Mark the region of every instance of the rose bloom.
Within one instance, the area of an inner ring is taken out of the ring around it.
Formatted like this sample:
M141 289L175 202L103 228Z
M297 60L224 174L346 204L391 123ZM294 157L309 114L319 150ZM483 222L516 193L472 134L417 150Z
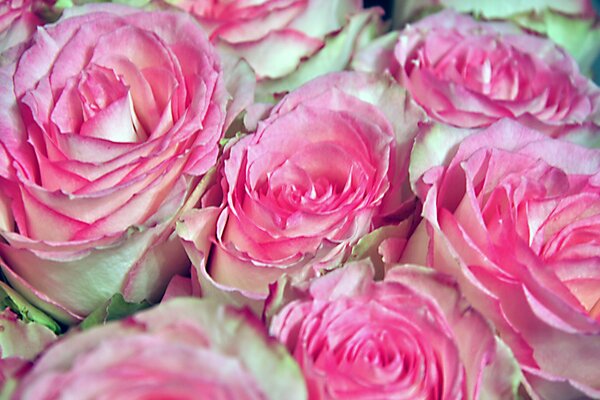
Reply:
M313 78L326 73L345 69L357 49L376 35L380 24L379 9L364 10L362 0L337 0L333 1L313 0L239 0L235 1L167 0L168 3L195 16L210 35L212 41L222 50L244 58L254 70L259 81L259 89L267 93L283 92L297 87Z
M600 27L597 23L597 15L593 5L593 0L532 0L528 1L516 0L495 1L451 0L396 0L394 4L393 23L395 27L402 27L407 20L414 21L425 13L437 11L441 7L451 8L462 13L470 13L479 18L496 19L505 19L519 26L527 31L546 36L567 51L576 61L581 71L587 76L592 75L594 61L600 52Z
M527 33L508 23L480 22L452 11L444 11L423 19L401 31L397 41L390 35L378 51L373 48L362 56L361 69L387 69L404 85L418 104L422 106L433 119L462 128L485 127L502 118L513 118L554 136L579 133L590 129L597 132L600 124L600 90L588 79L581 75L575 62L566 52L547 39Z
M263 327L251 315L203 300L186 298L163 303L155 308L122 320L83 331L73 331L54 344L37 359L33 367L21 380L11 398L36 400L64 398L91 399L107 398L114 399L213 399L217 400L286 399L301 400L306 398L306 390L303 378L297 366L281 345L267 337Z
M462 299L452 279L425 268L416 266L398 266L389 271L383 282L374 282L372 269L368 263L362 261L347 265L311 282L309 289L286 305L272 320L270 332L284 344L297 360L306 377L310 400L329 399L367 400L384 399L512 399L519 381L519 371L509 351L496 340L487 322Z
M378 219L398 213L410 196L402 192L402 180L407 177L408 148L417 129L402 89L392 81L364 74L348 72L328 75L311 82L285 97L258 126L257 132L243 138L233 145L224 162L222 180L225 204L221 207L207 207L187 213L177 228L195 268L205 295L224 296L237 303L253 300L258 311L268 292L268 285L286 273L298 281L317 276L321 270L335 267L347 257L351 246L376 226ZM210 234L215 245L210 249Z
M423 221L407 245L401 261L425 263L456 277L465 296L473 306L494 324L500 336L511 348L522 367L530 392L538 398L564 400L600 396L600 152L550 138L510 120L503 120L480 132L461 130L440 126L430 131L417 141L411 160L411 176L416 192L423 202Z
M102 6L73 9L78 15L61 19L58 23L41 28L15 61L0 71L0 234L4 240L0 245L2 271L12 286L34 304L65 323L75 323L119 291L132 301L159 299L171 276L187 267L186 255L173 234L175 220L195 182L216 162L225 116L226 95L216 54L200 27L191 17L178 13L141 11L108 4Z

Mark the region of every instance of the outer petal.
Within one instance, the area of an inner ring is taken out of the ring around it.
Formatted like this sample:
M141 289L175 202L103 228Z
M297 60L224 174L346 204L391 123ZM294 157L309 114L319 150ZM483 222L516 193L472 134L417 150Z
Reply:
M520 30L516 25L491 21L481 22L451 10L446 10L427 17L401 31L394 53L395 57L390 57L388 40L383 39L366 47L363 56L358 56L357 67L369 70L390 70L433 119L455 126L467 128L488 126L504 117L513 118L553 136L594 143L586 134L596 123L597 105L600 92L594 84L580 74L574 59L552 41ZM379 55L378 62L360 61L370 55ZM589 46L578 40L576 46L578 50ZM538 24L537 29L544 30L544 24ZM594 33L585 35L593 39ZM549 25L557 27L561 23Z
M56 339L56 335L48 328L34 322L26 323L19 319L11 310L7 308L0 315L0 326L2 332L0 336L0 349L2 358L16 357L29 360L35 358L45 347Z
M459 289L450 276L440 275L430 269L412 266L399 266L390 268L386 274L386 281L401 282L414 288L421 294L433 297L442 308L446 317L454 332L466 373L468 391L470 399L488 398L493 399L515 398L521 379L520 369L511 352L501 341L494 336L491 327L488 323L480 314L473 311L465 299L461 298Z
M141 291L132 296L131 300L140 301L146 298L156 301L162 295L169 277L183 271L187 263L182 250L173 239L166 242L164 236L169 234L170 228L177 211L182 205L185 192L179 192L161 212L166 216L154 226L133 228L124 234L109 237L109 242L95 247L94 242L83 242L80 249L73 251L64 251L59 244L30 241L23 238L8 238L10 245L2 244L0 250L7 264L2 263L2 269L11 284L31 302L51 315L64 322L71 323L83 318L115 293L125 290L129 274L137 266L147 268L148 276L140 275L146 282L146 291ZM40 268L44 268L45 274L39 274ZM65 285L65 281L73 283ZM160 277L168 279L163 281Z
M172 383L184 383L188 391L203 387L210 392L211 388L220 385L238 390L235 379L242 378L250 385L237 395L243 399L245 393L270 399L288 398L296 400L306 399L306 391L302 377L296 365L284 349L266 336L259 322L246 313L226 308L216 303L198 299L178 298L162 304L153 309L136 314L127 320L110 323L81 332L72 332L41 356L33 368L21 381L14 398L41 398L48 395L49 386L56 383L55 379L62 379L62 385L51 389L66 392L78 390L78 395L94 398L95 391L117 395L140 392L148 395L148 388L153 388L155 394L172 393ZM221 362L217 377L223 381L205 381L201 370L185 370L186 365L192 365L202 368L215 368L210 363L215 361ZM141 361L151 362L150 356L159 362L155 366L137 365ZM110 371L125 373L135 371L126 380ZM135 348L144 357L139 359L137 354L125 350ZM199 394L186 392L181 397L190 398ZM237 398L236 393L229 393L226 398ZM152 344L157 348L163 354L154 352ZM151 387L162 382L165 386ZM82 381L86 386L77 387Z
M359 261L345 266L311 282L308 287L289 290L279 299L289 302L273 317L270 331L286 344L299 362L306 376L310 395L316 399L341 398L363 399L372 398L424 398L434 393L441 398L457 398L476 399L485 394L491 399L513 398L520 379L519 371L509 351L496 342L490 326L479 314L470 309L461 296L451 278L426 268L414 266L394 266L383 282L373 282L373 270L369 263ZM386 375L387 369L399 359L411 361L402 367L403 374ZM429 364L421 364L422 358L434 357L439 366L433 379L428 372ZM441 345L449 336L456 341L460 360L455 364L453 344ZM427 323L412 313L411 306L428 315ZM421 369L415 380L410 380L412 367ZM379 363L379 358L373 354L386 354L387 363ZM359 357L366 348L374 357ZM414 331L404 323L419 327ZM413 348L418 348L418 355L412 355ZM431 348L442 345L431 353Z
M524 370L532 392L539 392L545 399L553 389L557 397L575 398L584 394L595 396L595 366L600 348L598 323L577 301L559 278L551 260L536 252L536 244L517 236L522 228L507 221L506 229L495 225L504 221L492 218L484 211L502 202L493 203L487 196L499 185L508 189L510 177L523 175L523 182L531 181L531 185L521 187L523 198L535 197L535 171L554 171L557 175L539 179L545 182L552 182L565 191L579 191L576 181L592 182L596 180L600 157L596 151L551 139L512 122L503 121L480 133L466 131L442 140L441 130L433 130L415 145L411 179L418 194L424 200L423 213L425 220L416 230L405 249L402 261L421 262L452 275L456 278L466 298L493 323L504 341L509 345ZM534 230L539 228L550 214L532 211L525 218ZM581 262L595 268L595 246ZM552 194L552 185L546 184L547 196L560 203L562 191ZM580 214L574 209L560 223L566 223ZM559 361L562 354L578 354L571 359ZM593 185L580 190L595 192L598 186ZM493 229L507 233L499 238ZM565 242L563 250L568 254L570 244ZM594 215L595 206L585 206ZM479 188L482 178L487 182ZM458 145L454 138L463 139ZM458 131L448 130L450 136Z
M334 32L325 38L325 45L320 51L310 58L299 64L297 69L286 76L279 79L267 79L259 82L257 88L257 96L259 100L270 100L273 93L280 93L290 91L315 78L326 73L343 70L349 64L356 49L373 38L376 34L378 20L375 11L365 11L351 17L345 27L338 32Z
M563 13L546 10L536 16L530 14L515 18L517 23L526 28L545 34L555 42L566 49L574 58L577 62L582 72L589 76L595 58L600 52L600 30L595 26L593 18L579 18L572 16L565 16Z
M263 78L272 79L277 79L294 71L302 60L311 57L316 52L321 49L323 45L322 41L293 30L282 30L271 32L256 42L245 42L238 44L221 44L226 50L225 51L237 54L246 60L253 68L259 79Z
M406 96L404 91L393 80L366 74L348 72L327 75L292 92L282 99L258 125L257 132L237 140L226 152L222 169L222 182L225 198L223 206L202 209L186 215L177 230L196 269L204 294L239 304L246 300L259 313L267 294L269 285L286 273L294 283L313 278L338 265L350 256L350 247L369 231L385 223L386 218L401 220L409 215L415 204L407 182L408 153L424 115ZM212 247L207 246L207 233L214 232ZM335 170L328 166L335 161Z
M166 12L143 12L120 5L88 5L67 12L58 23L40 28L28 46L23 48L1 71L3 108L0 126L0 174L2 181L0 200L0 234L5 241L0 247L2 269L8 280L32 302L66 323L75 323L116 293L121 293L130 301L158 300L172 276L183 271L188 262L183 249L173 232L176 220L194 194L192 189L216 162L226 117L227 96L216 52L199 26L190 16ZM249 90L235 106L228 124L247 102ZM236 67L238 77L246 72L239 62Z

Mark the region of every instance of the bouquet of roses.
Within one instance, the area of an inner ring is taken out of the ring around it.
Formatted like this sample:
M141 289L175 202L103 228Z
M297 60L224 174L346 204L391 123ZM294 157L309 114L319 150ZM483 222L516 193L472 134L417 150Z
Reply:
M600 22L592 0L534 1L399 0L367 6L360 0L127 0L100 3L77 0L0 0L0 399L42 399L382 399L600 399L600 149L600 89L592 80L600 77Z

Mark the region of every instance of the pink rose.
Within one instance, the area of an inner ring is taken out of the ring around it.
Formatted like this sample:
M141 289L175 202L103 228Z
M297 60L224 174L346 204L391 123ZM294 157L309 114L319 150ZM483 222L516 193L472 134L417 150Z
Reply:
M357 49L376 35L380 21L380 9L363 10L363 0L270 0L250 1L246 0L228 1L174 0L168 2L195 16L210 35L213 42L224 52L232 53L245 59L255 71L262 93L275 93L293 89L318 76L326 73L345 69Z
M455 277L469 302L494 324L500 336L511 348L520 363L532 394L544 399L575 399L600 396L600 152L551 138L509 120L503 120L481 132L462 131L440 126L425 134L415 145L411 162L411 175L417 195L422 199L424 220L408 243L401 261L426 263Z
M310 400L329 399L448 399L512 399L519 379L518 370L506 348L496 340L485 320L464 301L449 277L438 274L431 270L415 266L398 266L390 271L383 282L374 282L372 270L367 263L359 262L348 265L312 282L304 295L286 305L273 319L270 330L294 355L306 377Z
M506 0L502 1L488 0L396 0L394 4L393 23L395 27L402 27L407 19L414 20L426 13L434 12L441 7L451 8L462 13L470 13L478 18L495 19L504 19L519 26L527 31L546 36L568 52L576 61L582 73L588 76L592 75L593 63L600 50L600 27L597 23L597 15L593 5L594 0Z
M364 69L388 69L407 89L418 104L422 106L433 119L452 125L465 128L488 126L502 118L514 118L555 136L564 135L578 129L594 129L597 133L600 122L600 90L589 80L580 74L576 63L566 52L547 39L522 32L513 25L493 22L479 22L467 16L450 11L446 11L427 17L401 31L393 51L380 50L375 65L369 65L369 59L374 59L372 51L362 57ZM389 39L385 46L390 46Z
M305 384L297 366L281 345L267 338L261 323L247 313L242 313L211 302L188 298L170 301L121 321L83 331L75 331L67 335L48 349L19 383L12 399L53 399L74 396L81 400L102 398L121 399L194 399L198 398L232 400L269 399L273 400L286 399L301 400L306 398Z
M147 12L108 4L103 6L72 9L78 15L61 19L58 23L40 29L17 61L0 70L0 234L4 240L0 245L2 271L13 286L34 304L65 323L73 323L80 320L116 293L121 291L130 301L159 300L171 276L187 268L187 257L173 233L175 221L197 180L216 163L225 117L226 94L216 54L200 27L191 17L179 13Z
M186 214L178 230L199 277L204 295L225 296L236 303L245 303L251 298L258 311L268 292L268 286L286 272L296 281L308 279L340 264L349 254L351 246L380 223L385 216L399 213L412 197L402 190L402 182L407 176L408 149L417 130L417 126L403 90L391 81L357 73L337 73L320 78L287 95L258 126L257 131L234 144L224 163L222 180L226 204L222 207L206 207ZM211 251L208 239L212 233L214 243Z

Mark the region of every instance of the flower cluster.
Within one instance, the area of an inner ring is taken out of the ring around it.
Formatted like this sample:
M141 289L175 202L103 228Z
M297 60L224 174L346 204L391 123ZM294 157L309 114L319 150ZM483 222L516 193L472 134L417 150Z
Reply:
M474 3L460 0L396 1L392 16L359 0L135 0L86 4L80 1L5 0L0 9L0 398L15 399L198 399L386 400L397 399L600 399L600 149L600 88L587 76L598 53L596 17L592 1ZM578 48L558 33L559 26L585 39Z

